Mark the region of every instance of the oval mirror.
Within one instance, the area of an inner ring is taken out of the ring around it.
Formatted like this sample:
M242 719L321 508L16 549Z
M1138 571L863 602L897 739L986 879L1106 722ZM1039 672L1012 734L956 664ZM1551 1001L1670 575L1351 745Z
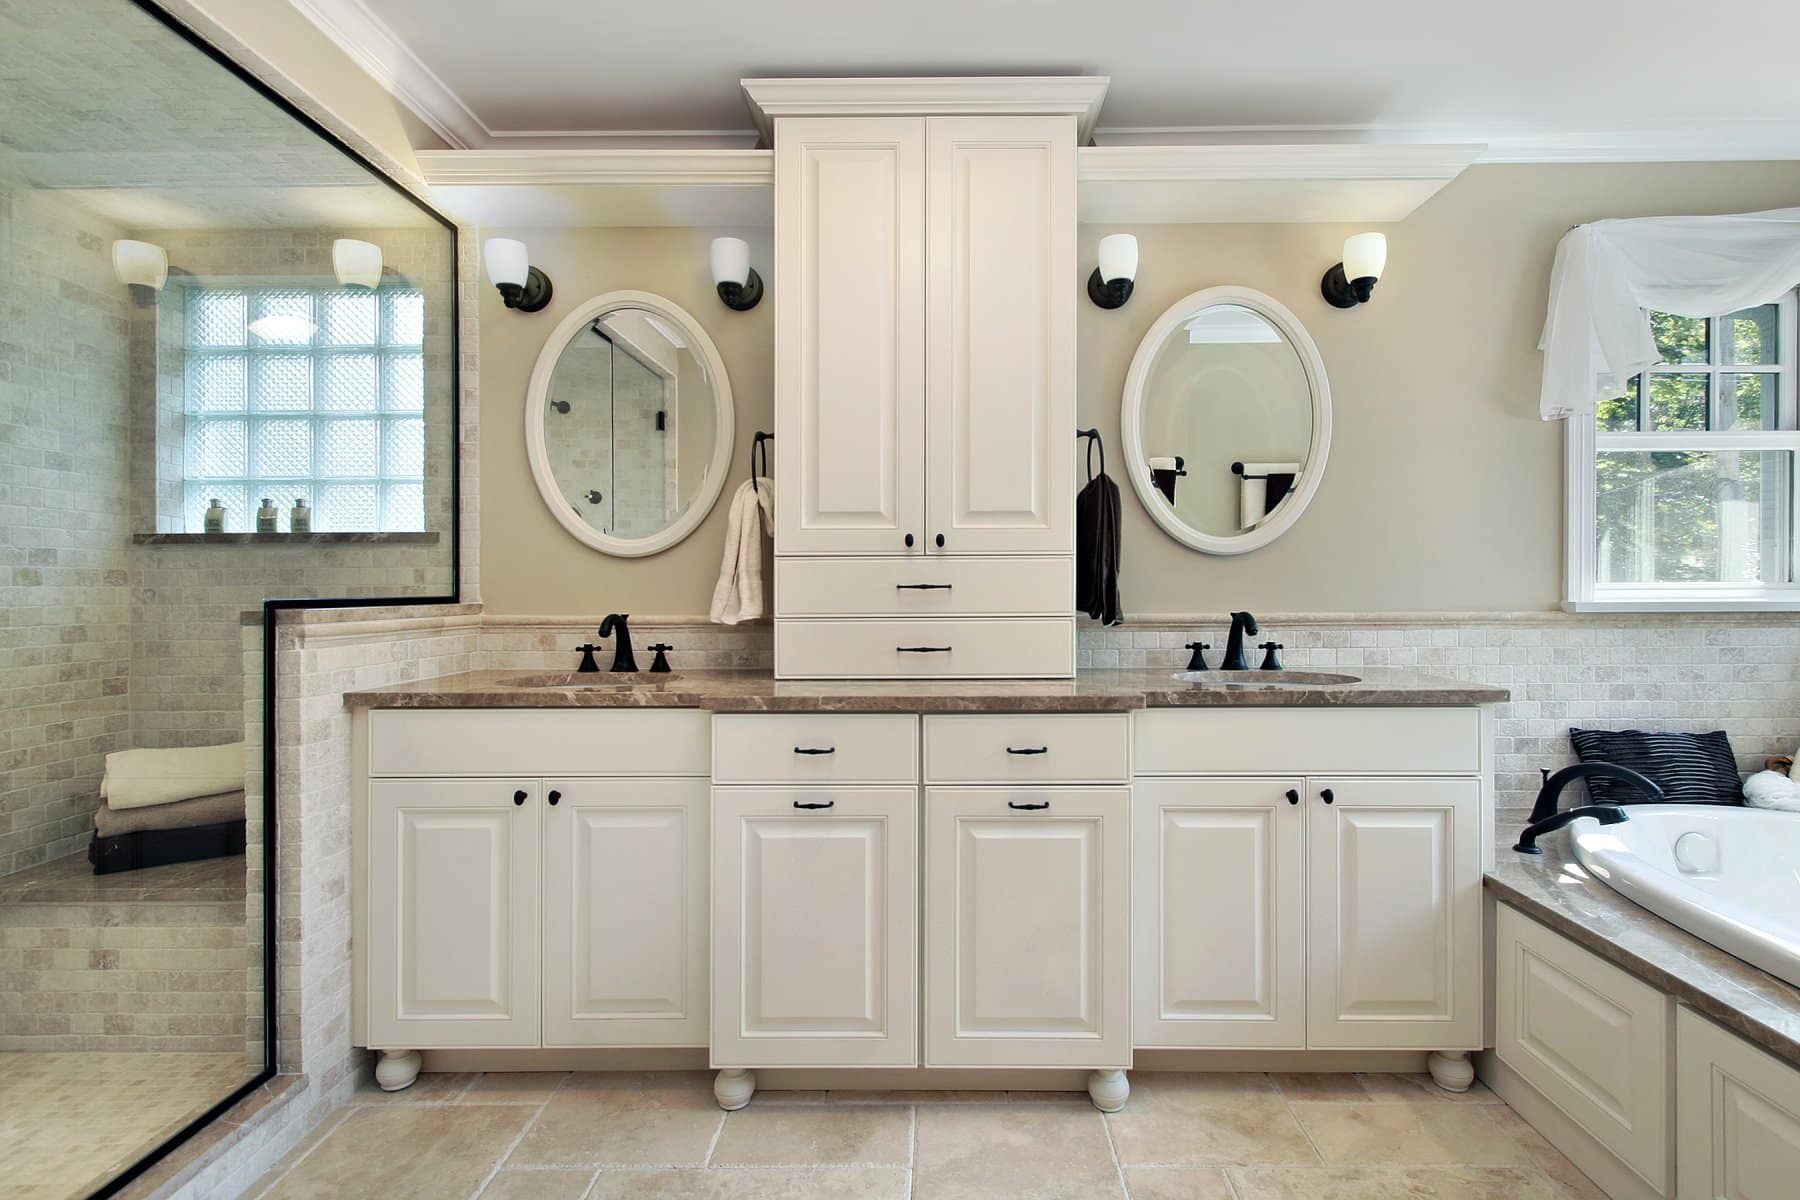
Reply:
M581 542L611 555L642 556L665 550L687 537L709 513L724 485L735 433L731 388L715 344L688 313L670 301L649 293L619 290L587 300L560 323L541 352L530 380L525 414L528 455L539 492L559 522Z
M1315 493L1325 468L1331 432L1330 390L1316 345L1295 316L1272 298L1244 287L1214 287L1191 294L1165 312L1145 335L1128 372L1122 406L1122 434L1131 481L1143 504L1164 531L1191 548L1214 554L1240 554L1268 544L1294 524Z

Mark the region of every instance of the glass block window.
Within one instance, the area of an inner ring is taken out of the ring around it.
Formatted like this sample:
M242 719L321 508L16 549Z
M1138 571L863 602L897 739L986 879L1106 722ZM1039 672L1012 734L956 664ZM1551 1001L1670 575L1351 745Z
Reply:
M312 528L318 532L392 532L424 530L424 300L419 290L283 287L191 288L186 296L184 496L185 530L201 533L210 499L222 500L228 532L252 531L262 496L273 499L285 532L294 500L303 497L313 509Z

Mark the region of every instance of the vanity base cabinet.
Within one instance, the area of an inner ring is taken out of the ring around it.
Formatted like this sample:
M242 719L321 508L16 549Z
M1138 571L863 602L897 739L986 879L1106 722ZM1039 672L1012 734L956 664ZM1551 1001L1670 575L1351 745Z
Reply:
M713 980L711 1057L714 1066L733 1069L782 1066L909 1066L917 1064L917 788L911 787L715 788L713 795Z
M1779 1061L1686 1008L1676 1008L1677 1200L1783 1200L1794 1195L1800 1175L1800 1071Z
M1124 788L930 788L925 793L926 1065L968 1067L1049 1066L1120 1068L1130 1064L1129 973L1129 791Z

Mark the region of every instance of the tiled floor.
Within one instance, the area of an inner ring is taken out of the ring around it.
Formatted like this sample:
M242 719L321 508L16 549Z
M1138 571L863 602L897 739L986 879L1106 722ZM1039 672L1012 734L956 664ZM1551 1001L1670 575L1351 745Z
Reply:
M243 1053L117 1053L84 1051L55 1053L0 1052L0 1196L8 1200L62 1200L82 1197L246 1081L251 1075Z
M758 1093L747 1110L723 1115L712 1102L710 1073L547 1075L426 1075L405 1094L362 1093L248 1193L260 1200L357 1197L507 1200L804 1200L1088 1200L1605 1200L1565 1159L1480 1085L1463 1097L1444 1093L1419 1076L1133 1074L1133 1095L1124 1112L1103 1118L1080 1093Z

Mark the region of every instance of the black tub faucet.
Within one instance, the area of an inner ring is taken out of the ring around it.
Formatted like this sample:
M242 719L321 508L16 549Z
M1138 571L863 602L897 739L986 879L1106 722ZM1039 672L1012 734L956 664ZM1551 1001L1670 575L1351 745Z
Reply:
M597 630L600 637L616 636L614 660L610 668L611 672L635 672L639 669L636 664L627 624L628 614L614 613L605 617Z
M1244 638L1246 634L1254 636L1261 632L1254 616L1247 611L1231 612L1231 625L1224 658L1219 669L1227 671L1241 671L1250 669L1244 652Z
M1629 820L1622 806L1616 803L1592 804L1557 812L1560 793L1571 783L1578 779L1598 776L1631 786L1643 794L1649 803L1663 802L1666 794L1659 784L1639 773L1613 763L1595 761L1576 764L1550 775L1547 771L1528 823L1513 849L1523 854L1542 854L1535 842L1539 836L1561 828L1579 818L1592 816L1605 826Z

